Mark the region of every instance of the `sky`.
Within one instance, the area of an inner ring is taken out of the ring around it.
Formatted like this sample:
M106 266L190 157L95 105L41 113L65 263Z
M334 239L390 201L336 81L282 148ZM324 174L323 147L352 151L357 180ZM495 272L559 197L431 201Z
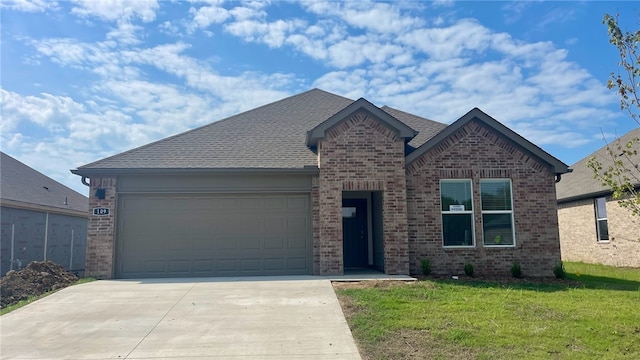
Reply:
M317 87L355 100L362 96L378 106L386 105L444 123L451 123L476 106L570 166L605 144L602 138L623 134L637 126L619 106L619 97L605 86L611 72L617 72L618 52L609 42L602 15L618 13L623 30L637 30L640 26L640 2L448 1L405 1L383 2L357 1L225 1L85 0L62 1L38 0L1 0L0 5L0 111L0 150L86 196L89 190L70 169Z

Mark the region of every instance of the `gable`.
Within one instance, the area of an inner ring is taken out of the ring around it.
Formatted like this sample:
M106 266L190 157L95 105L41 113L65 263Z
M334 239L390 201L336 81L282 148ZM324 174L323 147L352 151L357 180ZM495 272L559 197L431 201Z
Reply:
M439 147L445 146L445 142L450 140L451 136L459 136L460 131L473 122L494 133L499 137L501 147L506 149L510 152L507 147L512 147L528 157L532 160L549 167L554 174L563 174L569 172L568 166L559 160L524 138L477 108L474 108L466 114L439 133L427 141L413 152L407 156L406 161L407 166L411 165L425 154Z
M307 132L307 138L306 143L309 148L316 149L319 141L327 136L329 132L345 122L355 118L374 118L389 131L395 133L399 138L403 138L405 143L409 142L412 138L416 136L418 132L400 121L388 113L372 104L363 98L354 102L315 127ZM355 116L358 114L363 114L360 116Z

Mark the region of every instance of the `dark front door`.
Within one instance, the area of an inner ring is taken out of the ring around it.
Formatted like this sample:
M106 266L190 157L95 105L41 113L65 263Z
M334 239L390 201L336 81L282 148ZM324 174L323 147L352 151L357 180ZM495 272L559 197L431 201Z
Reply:
M355 268L368 266L368 246L367 223L367 203L366 199L343 199L342 215L343 217L343 234L344 268Z

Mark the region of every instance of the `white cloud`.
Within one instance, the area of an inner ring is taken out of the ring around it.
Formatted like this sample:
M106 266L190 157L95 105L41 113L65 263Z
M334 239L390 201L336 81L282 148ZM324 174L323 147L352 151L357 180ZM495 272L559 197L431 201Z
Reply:
M4 0L0 2L0 8L4 8L24 12L43 12L50 9L53 10L58 8L58 1L42 0Z
M470 19L464 19L449 27L431 28L423 28L412 31L400 36L399 41L405 44L413 47L427 54L430 58L437 59L443 59L454 58L465 54L470 51L479 53L486 49L489 45L490 33L488 29L481 25L477 21Z
M224 28L228 32L235 36L242 38L243 40L251 42L256 41L261 42L271 47L277 48L282 46L288 34L296 30L305 26L303 21L295 20L279 20L272 22L263 22L255 20L242 20L226 24Z
M106 40L114 40L127 45L133 45L138 44L141 42L137 37L136 33L141 31L142 27L134 25L126 21L118 22L117 27L106 34Z
M401 3L380 3L368 1L354 1L342 3L334 2L311 1L302 4L309 10L316 14L324 16L330 15L339 17L343 21L351 26L358 28L365 29L379 33L401 33L409 29L422 25L425 22L420 18L402 13Z
M357 99L361 97L366 97L367 91L371 91L367 79L368 75L365 70L358 69L353 71L338 71L325 74L314 81L313 86L331 92L353 99Z
M156 16L156 11L160 8L156 0L103 0L99 1L91 0L73 0L77 6L73 7L71 11L72 13L82 17L96 17L108 21L113 21L132 20L137 17L144 22L150 22L154 20Z
M188 11L193 15L193 20L190 29L204 29L208 27L212 24L217 24L222 23L226 20L231 16L228 10L222 7L218 6L206 6L199 8L192 8Z

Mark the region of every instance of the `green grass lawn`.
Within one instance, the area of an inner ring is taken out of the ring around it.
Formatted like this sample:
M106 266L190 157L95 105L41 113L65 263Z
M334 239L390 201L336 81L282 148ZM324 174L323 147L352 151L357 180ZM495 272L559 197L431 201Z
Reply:
M414 283L388 285L380 284L376 287L352 288L338 286L337 293L364 359L505 359L528 358L607 359L640 359L640 269L625 269L577 263L565 263L568 279L567 284L501 283L437 280L427 280Z

